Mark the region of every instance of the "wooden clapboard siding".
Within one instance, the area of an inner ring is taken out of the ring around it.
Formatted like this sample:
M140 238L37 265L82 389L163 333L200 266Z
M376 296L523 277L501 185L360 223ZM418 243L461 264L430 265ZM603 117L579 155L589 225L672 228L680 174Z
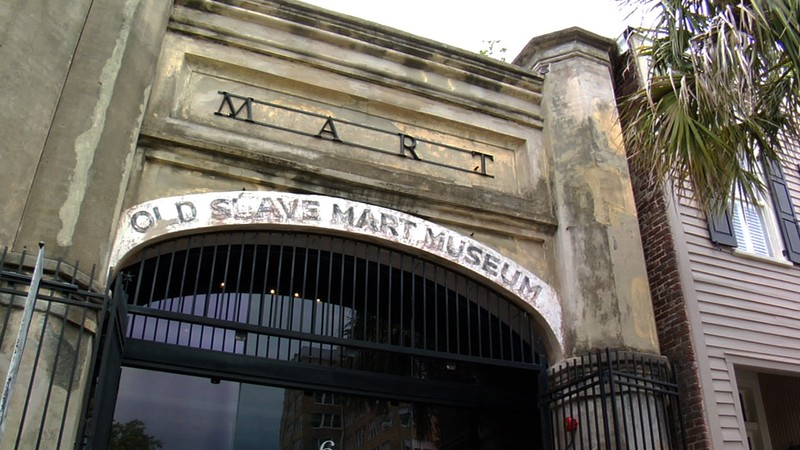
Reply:
M722 414L733 417L736 415L735 407L732 403L728 403L720 402L718 406L719 406L719 410L720 414Z
M712 325L738 328L748 330L752 330L752 321L749 317L752 315L752 311L744 309L731 312L731 308L726 304L718 304L708 303L703 305L702 304L700 309L703 314L703 322ZM791 328L794 322L791 318L776 314L771 316L773 318L773 322L769 324L767 328L757 331L760 332L785 336L786 328Z
M700 273L696 280L700 280L704 284L696 290L707 297L709 303L719 303L730 307L734 309L738 308L754 315L791 315L798 312L796 305L791 299L779 296L780 292L770 286L744 285L737 280L730 280L730 283L723 285L706 283L702 280L714 275L708 276ZM753 310L754 305L760 305L759 309Z
M694 297L685 301L696 301L700 317L692 323L702 328L703 343L695 343L704 346L708 355L707 366L715 397L707 400L708 415L715 415L725 449L747 449L745 430L740 429L741 419L732 361L745 362L757 371L759 366L767 367L772 363L795 366L800 374L800 267L751 257L715 245L710 241L705 214L690 197L690 193L681 193L673 200L677 203L694 289ZM793 154L784 163L784 171L795 208L796 214L800 213L800 175L798 171L798 154Z

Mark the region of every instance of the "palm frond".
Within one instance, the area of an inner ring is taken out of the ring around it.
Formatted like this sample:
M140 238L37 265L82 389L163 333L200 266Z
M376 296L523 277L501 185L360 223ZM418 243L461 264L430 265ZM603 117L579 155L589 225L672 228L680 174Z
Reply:
M800 66L800 0L741 0L737 1L687 0L622 0L623 4L658 10L658 19L652 29L641 30L647 44L637 51L649 59L650 71L641 89L621 99L621 112L626 140L634 164L640 169L650 172L653 179L682 186L689 182L698 201L707 208L718 209L726 205L732 195L743 195L751 200L765 187L759 182L758 169L761 160L779 161L785 153L785 142L797 142L800 110L800 85L797 77Z

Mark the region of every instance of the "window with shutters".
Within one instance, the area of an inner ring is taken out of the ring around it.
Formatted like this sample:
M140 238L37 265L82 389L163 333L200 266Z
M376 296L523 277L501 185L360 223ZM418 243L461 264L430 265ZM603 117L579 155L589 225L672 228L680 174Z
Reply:
M731 203L729 209L718 214L708 213L708 222L711 241L721 246L734 247L738 251L783 261L789 261L800 265L800 231L788 185L781 166L775 162L769 162L764 165L761 177L768 191L752 202L743 200L740 195Z
M772 258L785 259L780 235L775 214L768 199L759 194L755 204L739 198L734 200L731 208L732 212L733 230L735 234L737 243L737 250L761 256Z

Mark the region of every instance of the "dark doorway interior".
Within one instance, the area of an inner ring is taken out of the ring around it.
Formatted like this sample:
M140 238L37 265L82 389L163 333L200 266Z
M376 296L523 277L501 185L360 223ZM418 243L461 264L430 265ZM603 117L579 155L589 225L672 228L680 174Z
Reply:
M448 449L477 450L530 448L530 423L536 420L535 412L515 413L389 400L319 391L280 388L137 369L125 368L122 373L110 448L127 449L133 443L161 444L164 450L373 450L444 450Z

